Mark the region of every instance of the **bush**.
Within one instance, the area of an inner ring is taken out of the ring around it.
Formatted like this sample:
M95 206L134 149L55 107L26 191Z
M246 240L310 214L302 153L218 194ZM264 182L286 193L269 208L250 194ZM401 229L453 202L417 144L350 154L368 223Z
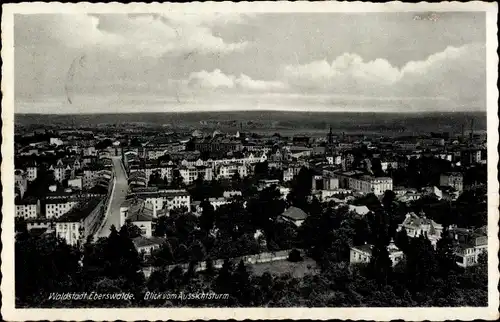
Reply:
M301 255L300 251L296 249L294 249L289 253L288 260L288 261L293 262L298 262L303 261L303 257Z

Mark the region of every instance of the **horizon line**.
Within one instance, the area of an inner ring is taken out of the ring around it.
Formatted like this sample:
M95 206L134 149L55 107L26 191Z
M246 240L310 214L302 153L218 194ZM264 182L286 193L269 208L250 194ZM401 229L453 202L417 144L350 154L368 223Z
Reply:
M275 109L258 110L251 109L247 110L215 110L211 111L207 110L193 111L167 111L159 112L155 111L127 112L106 112L76 113L40 113L34 112L24 113L26 112L18 113L14 112L14 116L19 115L27 115L54 116L52 115L63 116L88 115L105 115L138 114L185 114L208 113L234 113L251 112L262 113L269 112L292 113L305 113L318 114L322 113L329 114L399 114L438 114L469 113L478 113L487 114L489 111L479 111L475 110L465 111L453 111L445 110L441 111L437 110L431 111L321 111L313 110L309 111L301 110L302 111L292 110L286 111L278 109L274 110Z

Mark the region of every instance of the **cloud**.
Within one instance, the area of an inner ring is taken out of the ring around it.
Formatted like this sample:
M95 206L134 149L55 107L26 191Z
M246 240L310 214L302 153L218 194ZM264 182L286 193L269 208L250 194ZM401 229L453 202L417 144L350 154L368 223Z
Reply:
M342 94L351 94L391 96L445 97L452 100L471 100L484 99L484 93L478 92L473 88L485 88L485 46L474 44L457 47L448 47L441 52L430 55L425 60L408 62L401 68L394 66L388 61L381 58L370 61L365 61L358 54L346 53L337 57L330 63L325 60L315 61L301 65L286 65L283 69L283 77L286 82L296 89L304 91L315 91Z
M234 76L228 76L223 73L218 69L211 72L208 72L204 70L199 72L194 72L190 74L188 81L188 86L192 88L206 89L229 88L234 88Z
M199 72L194 72L190 74L186 85L191 88L212 90L217 89L231 89L245 91L270 92L286 90L287 86L284 82L278 81L255 80L244 74L240 74L239 78L232 75L227 75L218 69L213 70L215 71L209 72L203 70Z
M242 50L249 44L245 41L228 42L213 33L212 28L218 21L225 21L229 23L237 21L237 17L231 18L225 18L216 15L206 16L192 15L193 19L189 19L189 15L177 14L172 16L151 14L131 15L114 14L110 15L101 15L74 14L70 15L54 15L27 17L19 18L18 28L16 28L16 45L29 47L34 45L55 44L68 48L74 48L89 51L106 52L124 58L142 56L158 58L166 54L193 52L204 54L211 53L228 53Z

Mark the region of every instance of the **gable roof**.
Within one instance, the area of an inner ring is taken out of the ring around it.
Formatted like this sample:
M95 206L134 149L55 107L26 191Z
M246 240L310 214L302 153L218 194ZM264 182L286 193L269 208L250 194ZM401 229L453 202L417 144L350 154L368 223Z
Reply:
M290 207L281 214L281 216L289 218L295 221L300 220L305 220L307 217L308 216L302 209L295 207L291 206L293 207Z
M136 248L145 247L147 246L160 245L164 242L164 239L159 237L150 237L148 238L143 236L139 236L137 237L132 239L133 242Z

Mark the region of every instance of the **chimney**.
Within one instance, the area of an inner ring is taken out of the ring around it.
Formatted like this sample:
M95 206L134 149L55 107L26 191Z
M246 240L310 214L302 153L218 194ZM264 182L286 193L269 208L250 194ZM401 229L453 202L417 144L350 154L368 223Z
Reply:
M470 140L474 139L473 138L474 124L474 120L472 117L471 121L470 130Z

